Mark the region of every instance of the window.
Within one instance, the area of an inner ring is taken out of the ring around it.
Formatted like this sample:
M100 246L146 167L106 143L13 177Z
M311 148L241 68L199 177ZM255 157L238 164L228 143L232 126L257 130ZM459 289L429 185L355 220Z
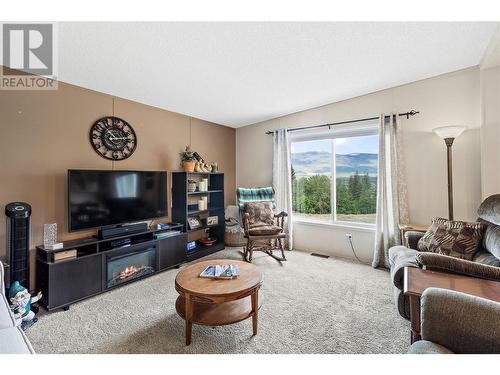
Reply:
M298 134L292 136L291 152L292 166L292 198L294 218L304 221L336 223L354 223L371 225L375 223L376 213L377 167L378 159L378 133L376 124L370 124L316 131L302 131Z

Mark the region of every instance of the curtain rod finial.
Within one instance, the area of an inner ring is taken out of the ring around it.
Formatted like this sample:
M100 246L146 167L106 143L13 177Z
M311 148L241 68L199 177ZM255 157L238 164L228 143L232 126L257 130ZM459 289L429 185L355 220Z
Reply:
M408 119L409 119L410 116L413 116L419 113L419 111L412 110L406 113L407 120Z

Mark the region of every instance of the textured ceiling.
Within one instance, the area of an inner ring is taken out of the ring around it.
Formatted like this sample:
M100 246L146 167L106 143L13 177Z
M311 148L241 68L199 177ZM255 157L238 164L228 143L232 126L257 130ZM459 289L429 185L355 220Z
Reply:
M59 24L59 76L62 81L228 126L238 127L325 104L449 72L478 64L496 28L497 23L338 23L63 23Z

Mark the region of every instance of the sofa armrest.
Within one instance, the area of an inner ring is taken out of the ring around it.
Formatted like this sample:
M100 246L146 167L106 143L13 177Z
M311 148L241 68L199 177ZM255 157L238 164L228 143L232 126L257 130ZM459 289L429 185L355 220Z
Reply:
M395 246L389 249L389 261L391 266L390 270L391 278L393 282L394 286L400 290L403 290L404 280L404 267L419 267L416 258L417 251L412 249L407 248L403 246Z
M5 284L4 286L5 281L4 274L4 268L2 263L0 260L0 293L3 294L4 294L5 288Z
M23 331L20 327L11 327L9 328L5 328L0 330L0 356L3 354L36 354L31 344Z
M422 238L425 233L424 232L410 231L406 231L404 235L406 242L407 243L409 248L414 250L418 250L417 247L418 241Z
M457 258L445 255L427 252L419 252L416 256L416 260L419 265L420 266L430 270L443 271L491 280L500 281L500 267L490 266L475 262Z
M429 288L424 291L421 300L421 327L422 339L436 343L443 346L456 353L481 353L485 354L500 353L500 303L454 291L436 288Z

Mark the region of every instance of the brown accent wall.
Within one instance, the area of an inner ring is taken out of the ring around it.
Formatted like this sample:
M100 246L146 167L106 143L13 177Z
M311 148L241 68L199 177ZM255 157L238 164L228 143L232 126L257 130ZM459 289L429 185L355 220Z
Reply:
M113 97L108 95L60 82L58 91L0 91L0 207L2 211L8 202L25 201L32 205L32 247L43 242L43 224L57 222L59 230L59 239L64 240L92 235L94 231L67 233L67 213L66 170L72 168L101 169L129 169L180 171L179 153L188 143L207 160L218 162L220 171L225 172L226 204L234 203L236 156L235 129L211 123L168 111L119 98L114 98L114 114L128 121L136 131L139 143L135 152L128 160L114 162L103 159L92 148L88 139L89 128L97 118L113 114ZM5 225L0 222L0 259L4 259L6 252ZM34 271L32 266L32 288Z

